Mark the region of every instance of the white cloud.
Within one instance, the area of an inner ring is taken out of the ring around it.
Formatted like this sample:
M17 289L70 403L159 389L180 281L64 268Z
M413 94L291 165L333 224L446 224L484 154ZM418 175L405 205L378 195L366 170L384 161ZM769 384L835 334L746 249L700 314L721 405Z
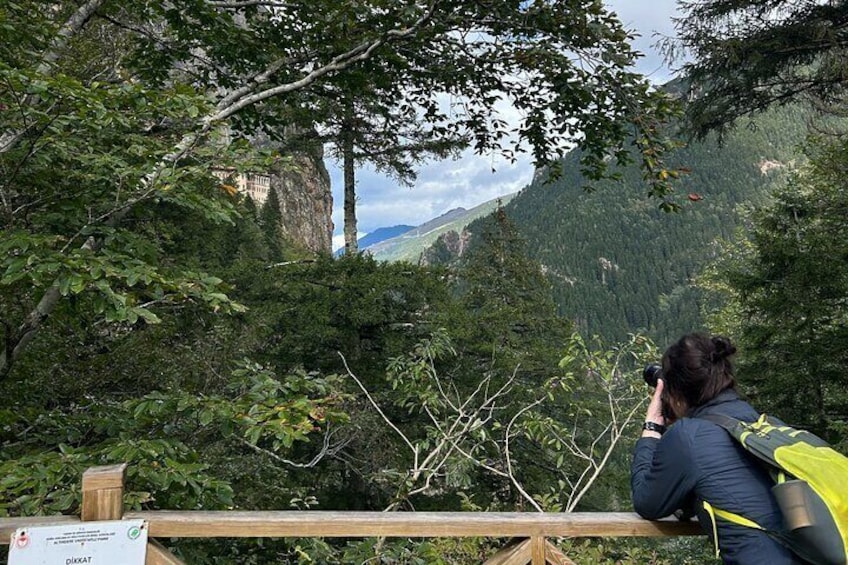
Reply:
M344 234L336 234L338 235L333 235L332 240L332 250L335 251L343 247L345 243L344 238ZM357 232L357 240L367 235L367 232Z
M413 188L401 186L367 168L357 171L357 227L370 232L377 228L400 224L419 225L454 208L462 207L468 209L495 198L520 190L532 180L533 170L529 158L523 158L512 164L498 158L482 157L469 152L454 160L430 163L419 169L417 182ZM337 167L330 166L335 203L333 220L339 232L343 225L343 202L342 179Z
M634 47L645 55L636 66L637 70L650 78L654 83L663 84L672 78L672 72L666 65L656 47L657 42L666 37L673 37L675 33L672 18L679 14L677 0L606 0L605 4L616 13L626 28L635 31L639 35L633 42Z

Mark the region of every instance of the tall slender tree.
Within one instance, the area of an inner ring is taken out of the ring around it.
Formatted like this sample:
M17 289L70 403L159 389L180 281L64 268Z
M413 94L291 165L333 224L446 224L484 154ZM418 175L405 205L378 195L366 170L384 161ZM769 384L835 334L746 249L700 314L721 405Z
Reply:
M525 242L503 208L499 207L488 219L479 239L462 259L455 285L459 295L466 322L465 345L478 358L482 371L494 369L508 374L517 370L523 379L538 381L556 367L572 329L570 322L558 315L556 306L553 301L551 285L538 262L528 258Z
M259 222L267 246L269 251L269 260L273 262L278 262L283 259L282 216L279 197L275 188L271 187L268 192L267 198L260 208L259 217Z

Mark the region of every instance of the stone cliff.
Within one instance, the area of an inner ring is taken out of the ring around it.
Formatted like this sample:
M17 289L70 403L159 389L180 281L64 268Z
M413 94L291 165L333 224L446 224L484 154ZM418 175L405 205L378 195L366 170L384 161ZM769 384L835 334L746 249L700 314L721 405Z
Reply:
M271 172L270 189L276 191L280 204L283 234L292 242L314 252L323 252L330 253L332 249L332 235L334 227L332 219L332 208L333 202L329 174L323 160L323 152L320 148L293 154L286 164Z

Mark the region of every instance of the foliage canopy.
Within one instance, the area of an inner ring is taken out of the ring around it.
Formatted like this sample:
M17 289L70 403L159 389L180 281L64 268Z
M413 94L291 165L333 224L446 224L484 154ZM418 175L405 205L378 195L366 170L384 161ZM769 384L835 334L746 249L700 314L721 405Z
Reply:
M822 109L844 107L846 52L848 45L843 29L848 19L848 4L842 0L827 2L812 0L688 0L681 2L683 16L677 20L678 39L667 45L673 53L680 48L693 59L682 67L690 81L691 100L686 109L695 133L701 136L712 130L722 130L739 117L764 110L775 104L812 100L822 105Z
M279 2L184 0L173 2L90 0L81 4L26 1L7 4L0 13L0 155L2 219L8 273L2 284L24 298L16 311L3 308L5 350L0 354L0 376L6 376L59 302L82 294L98 296L101 311L111 320L159 319L153 306L190 300L205 302L214 309L239 309L227 297L222 281L169 262L157 224L163 205L196 211L215 221L231 222L236 212L212 169L254 170L268 165L251 160L245 139L261 131L279 140L288 129L319 127L328 119L319 102L332 84L348 88L386 109L417 116L423 123L469 140L478 152L509 151L526 142L539 166L552 162L569 142L584 149L583 165L591 177L603 176L611 153L619 163L630 158L626 145L632 139L655 195L669 191L662 155L666 143L658 126L674 109L668 98L630 70L636 54L628 45L629 34L599 0L511 2L426 0L345 2L322 0ZM510 100L524 116L516 131L495 113L500 100Z

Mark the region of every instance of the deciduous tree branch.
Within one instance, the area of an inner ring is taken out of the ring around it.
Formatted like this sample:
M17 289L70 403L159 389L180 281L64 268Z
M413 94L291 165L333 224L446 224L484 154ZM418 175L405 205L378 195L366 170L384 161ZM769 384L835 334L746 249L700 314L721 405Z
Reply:
M39 63L35 69L36 75L45 76L52 74L53 67L60 57L72 38L79 34L97 10L104 4L105 0L89 0L76 10L55 34L49 45L42 55ZM16 145L27 130L23 129L14 131L7 131L0 134L0 153L6 152ZM38 98L34 95L25 99L25 104L30 105L36 102Z

